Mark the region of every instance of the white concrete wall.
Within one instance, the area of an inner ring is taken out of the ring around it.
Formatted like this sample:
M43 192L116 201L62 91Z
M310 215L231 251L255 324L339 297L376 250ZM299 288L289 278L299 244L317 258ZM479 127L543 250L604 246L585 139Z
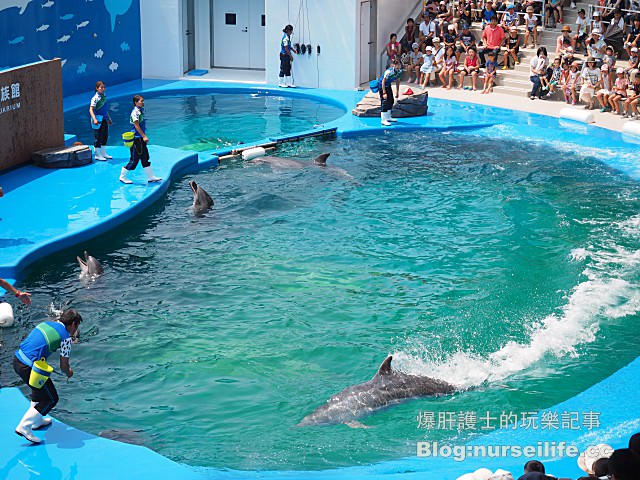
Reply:
M181 10L181 0L140 0L142 68L142 78L160 78L173 79L181 77L183 73Z
M379 47L379 52L383 51L389 41L389 37L391 33L396 33L399 41L404 34L404 28L407 18L411 17L415 19L417 11L418 13L420 0L378 0L377 33L377 44Z
M306 16L308 10L309 28L305 17L304 25L297 23L300 1L274 0L265 0L266 24L266 84L277 84L279 71L279 55L282 30L288 23L294 26L293 43L312 44L312 55L294 55L293 74L296 84L305 87L341 89L352 89L357 86L358 64L358 16L359 0L306 0L303 9ZM317 45L321 45L321 52L318 56L316 51Z

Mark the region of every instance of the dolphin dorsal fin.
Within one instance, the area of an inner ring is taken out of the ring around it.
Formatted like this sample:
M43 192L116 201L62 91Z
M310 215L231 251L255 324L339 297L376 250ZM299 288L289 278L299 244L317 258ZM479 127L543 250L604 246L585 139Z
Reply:
M392 357L390 354L383 362L379 368L378 373L378 375L387 375L392 373L391 365Z
M329 154L321 154L313 160L313 163L317 165L326 166L326 164L327 158L331 155Z

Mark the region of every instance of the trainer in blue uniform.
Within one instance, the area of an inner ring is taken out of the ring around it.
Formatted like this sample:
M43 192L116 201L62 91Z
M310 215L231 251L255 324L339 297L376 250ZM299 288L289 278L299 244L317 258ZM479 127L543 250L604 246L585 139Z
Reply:
M90 114L92 127L94 132L94 147L96 160L104 161L113 157L106 153L106 144L108 140L108 126L113 124L109 114L105 92L107 87L103 81L96 82L95 93L90 102L89 112Z
M34 329L20 345L15 354L13 365L15 371L25 383L29 384L30 375L35 361L47 358L60 347L60 368L70 379L74 373L69 362L72 338L77 336L82 317L75 309L68 309L61 314L56 321L47 321L39 324ZM49 377L40 388L31 387L31 405L14 431L33 443L40 443L41 439L34 434L32 430L51 424L51 418L43 418L57 403L59 399L57 391L52 381Z
M291 74L291 63L293 60L293 53L298 53L292 48L291 39L291 35L293 32L293 25L287 25L283 30L283 34L280 45L281 46L280 53L279 87L295 87Z
M382 125L388 126L393 122L398 120L391 118L391 112L394 102L394 97L392 89L392 83L396 80L396 98L399 94L400 78L402 74L401 63L397 58L392 61L391 67L384 72L378 81L378 89L381 100L381 121Z

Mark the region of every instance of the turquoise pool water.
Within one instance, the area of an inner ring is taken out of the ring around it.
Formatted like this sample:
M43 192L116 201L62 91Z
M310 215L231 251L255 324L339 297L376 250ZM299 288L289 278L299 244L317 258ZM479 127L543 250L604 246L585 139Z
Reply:
M138 430L146 445L173 459L191 464L243 469L313 469L366 463L414 455L416 442L427 438L460 441L473 433L418 428L419 412L526 412L553 405L580 392L638 356L640 186L634 181L601 163L612 151L592 149L580 155L571 145L560 151L535 143L488 139L506 134L497 127L476 134L430 133L399 134L290 146L283 154L310 157L326 150L335 169L272 170L269 166L228 163L214 170L183 177L173 185L164 203L86 246L105 265L106 274L91 285L79 282L74 250L58 253L30 267L25 278L37 303L23 325L5 333L1 364L6 365L18 341L50 306L69 301L84 314L83 342L75 348L72 359L77 375L70 384L59 383L62 400L56 414L65 421L93 433L109 429ZM368 380L389 352L404 371L443 378L469 390L448 398L415 400L371 415L363 420L372 429L352 429L343 425L296 429L297 422L341 388ZM207 189L217 202L214 210L201 218L190 213L191 194L187 182L192 178ZM616 155L634 155L632 148Z
M310 99L255 92L251 93L227 93L180 95L172 94L145 94L145 108L148 135L151 143L176 148L199 151L205 151L267 138L274 135L300 132L322 125L343 115L344 110L334 105ZM131 97L109 99L110 115L115 125L111 127L108 145L122 145L121 133L130 129L129 118L132 107ZM86 107L76 108L65 112L65 131L75 133L84 144L93 145L93 131L89 125L88 102Z

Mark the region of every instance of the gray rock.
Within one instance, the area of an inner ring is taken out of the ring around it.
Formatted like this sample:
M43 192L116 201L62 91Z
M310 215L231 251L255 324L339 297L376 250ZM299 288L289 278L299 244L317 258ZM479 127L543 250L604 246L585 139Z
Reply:
M398 99L395 99L394 105L392 109L392 116L396 118L419 116L426 115L428 110L428 91L417 92L412 95L405 95L401 93ZM353 115L361 117L376 117L380 116L381 108L379 94L369 91L352 111Z

